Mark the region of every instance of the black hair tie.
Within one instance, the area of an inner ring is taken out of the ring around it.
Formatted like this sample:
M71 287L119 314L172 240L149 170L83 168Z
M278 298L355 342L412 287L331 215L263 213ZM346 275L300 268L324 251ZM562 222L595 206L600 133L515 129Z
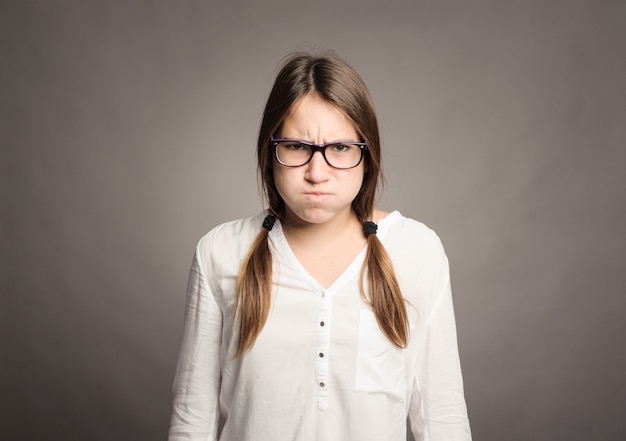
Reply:
M364 233L366 237L370 235L371 234L376 234L378 226L374 222L370 221L367 221L363 222Z
M274 225L276 218L274 215L270 214L266 216L263 222L262 226L269 231L271 231Z

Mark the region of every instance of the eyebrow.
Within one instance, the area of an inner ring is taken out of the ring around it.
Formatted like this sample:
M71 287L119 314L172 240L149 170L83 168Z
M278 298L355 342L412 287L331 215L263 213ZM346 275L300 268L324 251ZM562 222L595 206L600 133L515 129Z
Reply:
M280 142L289 141L296 141L307 144L319 146L322 145L339 144L343 143L358 144L366 144L362 141L357 141L345 139L322 143L323 144L317 144L311 141L305 140L304 139L287 137L283 138L276 138L272 137L271 139L274 141L282 141Z

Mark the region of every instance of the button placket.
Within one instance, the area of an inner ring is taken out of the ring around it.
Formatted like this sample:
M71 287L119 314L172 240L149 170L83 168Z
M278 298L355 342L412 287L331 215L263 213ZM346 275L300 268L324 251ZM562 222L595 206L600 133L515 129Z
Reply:
M320 298L316 315L317 347L312 350L316 350L315 357L315 366L317 385L317 390L318 408L325 411L328 407L328 389L329 367L330 324L332 304L330 295L323 291L320 294Z

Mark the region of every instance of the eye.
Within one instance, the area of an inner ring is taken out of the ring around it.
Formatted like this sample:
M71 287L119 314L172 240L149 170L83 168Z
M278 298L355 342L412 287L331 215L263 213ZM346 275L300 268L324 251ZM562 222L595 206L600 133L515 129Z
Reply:
M340 153L344 153L350 151L353 147L352 145L346 144L336 144L331 146L330 147L332 151L333 152Z
M302 143L296 142L287 142L283 143L283 146L289 150L296 151L305 150L309 147L307 145Z

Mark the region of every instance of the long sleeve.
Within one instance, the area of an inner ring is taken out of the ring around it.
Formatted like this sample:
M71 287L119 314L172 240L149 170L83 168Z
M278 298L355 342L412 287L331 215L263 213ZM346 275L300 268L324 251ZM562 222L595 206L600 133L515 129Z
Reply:
M434 276L432 288L435 295L428 315L424 334L420 346L415 372L409 418L412 433L416 441L471 441L471 434L464 395L461 369L458 350L456 328L451 291L448 260L441 248L439 269Z
M188 282L183 340L176 371L173 387L173 407L169 433L169 441L196 440L208 441L217 439L219 415L220 365L222 322L222 313L216 302L197 248L193 261Z

